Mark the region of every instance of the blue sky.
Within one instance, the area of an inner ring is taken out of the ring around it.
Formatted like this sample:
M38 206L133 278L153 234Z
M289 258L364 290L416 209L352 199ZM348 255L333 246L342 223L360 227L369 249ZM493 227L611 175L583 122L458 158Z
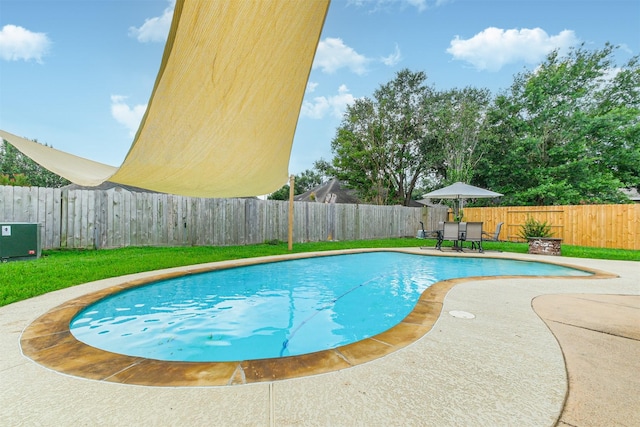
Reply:
M372 95L379 86L393 79L398 71L405 68L427 73L427 83L440 90L470 86L490 89L494 94L509 87L515 74L525 69L534 69L552 49L564 50L584 42L587 49L601 49L607 41L620 46L617 55L619 65L640 52L640 0L333 0L328 13L306 92L294 140L289 172L296 174L312 167L315 160L331 158L330 144L346 106L356 98ZM145 110L158 70L174 4L165 0L0 0L0 129L50 145L61 150L116 166L122 163Z

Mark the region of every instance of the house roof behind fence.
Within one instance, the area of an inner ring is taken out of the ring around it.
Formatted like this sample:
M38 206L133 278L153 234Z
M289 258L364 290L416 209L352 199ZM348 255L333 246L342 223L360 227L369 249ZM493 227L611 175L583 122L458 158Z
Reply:
M304 193L294 197L294 201L301 201L327 203L337 203L356 204L360 202L354 190L348 189L337 179L333 179Z

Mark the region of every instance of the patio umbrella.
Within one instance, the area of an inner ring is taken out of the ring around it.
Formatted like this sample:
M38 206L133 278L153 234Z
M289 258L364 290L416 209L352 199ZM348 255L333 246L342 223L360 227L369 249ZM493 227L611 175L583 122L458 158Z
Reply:
M456 217L459 210L462 209L464 199L485 198L491 198L503 196L503 194L466 184L462 182L458 182L423 195L423 198L454 199L458 201L458 207L453 206Z

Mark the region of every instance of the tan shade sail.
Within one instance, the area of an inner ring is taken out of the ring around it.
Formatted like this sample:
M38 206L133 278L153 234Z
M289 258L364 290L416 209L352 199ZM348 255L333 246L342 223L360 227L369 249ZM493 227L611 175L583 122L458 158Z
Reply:
M26 139L17 136L7 132L0 130L0 137L8 142L25 155L52 172L56 174L64 177L72 182L86 186L95 186L100 184L105 181L116 172L118 168L66 153Z
M2 131L0 135L22 152L44 167L80 185L95 186L106 180L162 192L200 197L231 197L252 196L270 193L286 184L292 143L306 85L330 0L178 0L160 69L147 110L133 143L121 167L116 168L55 150Z

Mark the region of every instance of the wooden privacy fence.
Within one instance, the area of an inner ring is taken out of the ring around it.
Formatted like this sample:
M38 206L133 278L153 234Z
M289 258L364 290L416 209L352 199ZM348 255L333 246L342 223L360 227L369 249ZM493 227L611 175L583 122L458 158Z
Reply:
M629 249L636 250L640 249L640 204L618 204L611 205L545 206L472 208L467 206L464 210L464 220L469 221L481 221L485 231L492 231L496 229L498 223L503 222L500 236L500 240L522 241L518 235L521 227L530 216L539 221L546 221L551 227L552 237L561 238L565 244L583 246L609 248Z
M154 193L137 193L118 188L107 190L78 190L25 187L0 186L0 222L28 222L41 224L42 248L112 248L128 246L234 245L255 244L275 240L286 241L288 237L288 202L247 199L204 199ZM518 232L528 217L549 223L554 237L563 238L563 243L573 245L640 250L640 204L586 205L575 206L464 208L465 221L481 221L485 231L491 232L503 221L500 240L519 241ZM294 202L294 242L333 240L359 240L392 237L415 236L422 220L426 230L434 230L447 216L447 209Z
M41 240L43 249L62 248L112 248L130 246L156 246L209 245L214 246L255 244L273 240L288 241L288 202L253 199L215 199L193 198L157 193L130 192L121 188L106 190L78 190L25 187L0 186L0 222L28 222L41 224ZM435 209L388 206L329 204L309 202L294 202L294 242L333 240L360 240L393 237L416 236L422 220L426 229L435 229L438 222L446 219L447 209Z

